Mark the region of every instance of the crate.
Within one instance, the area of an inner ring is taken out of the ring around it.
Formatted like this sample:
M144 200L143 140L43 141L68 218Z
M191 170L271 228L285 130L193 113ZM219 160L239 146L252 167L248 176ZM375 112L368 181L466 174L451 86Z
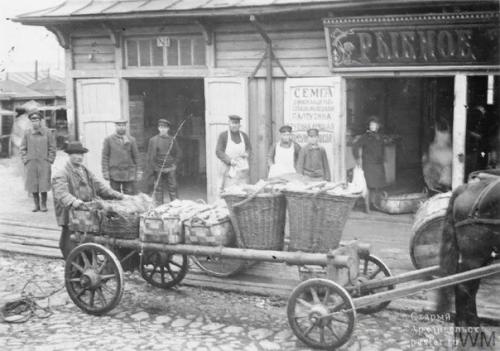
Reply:
M136 213L127 213L110 212L106 213L101 213L101 233L114 238L123 239L137 239L139 236L140 216Z
M141 216L140 221L140 237L141 241L147 242L171 244L177 244L184 243L184 232L181 220L178 216L158 218Z
M290 251L319 252L327 252L338 247L341 239L344 226L351 211L358 197L353 195L333 195L326 193L316 193L289 191L284 191L285 196L289 213L290 240L288 250Z
M208 224L196 217L184 223L185 241L188 244L212 246L229 246L233 245L235 241L235 237L232 225L229 218L222 220L218 223L212 224Z
M101 220L98 211L94 210L82 210L71 208L69 209L68 226L69 230L73 232L94 233L101 233Z
M286 211L286 201L284 196L280 193L263 193L249 198L245 196L235 195L223 195L232 216L237 223L240 235L237 239L239 247L254 249L282 250L284 243L284 231Z

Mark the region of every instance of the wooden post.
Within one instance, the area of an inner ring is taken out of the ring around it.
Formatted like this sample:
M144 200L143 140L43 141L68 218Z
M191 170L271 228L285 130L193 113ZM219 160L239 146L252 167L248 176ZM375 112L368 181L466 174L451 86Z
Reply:
M66 97L66 107L67 125L69 137L70 140L76 140L77 132L78 134L77 128L75 108L74 81L71 72L73 69L73 60L72 51L70 47L65 50L65 75Z
M266 147L273 142L272 126L273 116L273 101L272 97L273 93L272 82L273 78L272 69L273 71L272 63L272 59L273 55L272 50L272 42L268 41L266 45L266 57L267 61L266 70L266 141Z
M454 104L453 127L453 152L452 175L452 188L455 188L463 184L465 174L465 159L466 155L465 148L466 144L467 102L467 76L463 74L456 74L454 81Z

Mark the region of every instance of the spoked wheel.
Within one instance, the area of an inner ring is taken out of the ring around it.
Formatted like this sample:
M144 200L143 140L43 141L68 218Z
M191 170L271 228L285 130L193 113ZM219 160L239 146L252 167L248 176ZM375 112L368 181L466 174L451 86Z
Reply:
M352 299L344 288L332 281L324 279L315 278L303 282L294 289L288 301L287 309L288 321L294 333L299 339L310 347L324 349L333 349L339 347L348 341L353 331L356 318L356 313Z
M369 255L368 257L360 258L360 264L358 280L361 284L369 281L378 280L388 277L392 275L389 268L377 256ZM358 312L368 314L379 312L385 308L390 304L390 301L386 301L379 304L367 306L369 307L358 308ZM361 288L359 296L364 296L394 289L394 284L389 286L372 289L365 289Z
M205 273L211 276L220 277L229 277L237 274L245 270L247 264L245 260L231 259L213 256L191 256L192 261Z
M144 279L153 286L165 289L170 288L180 283L188 272L188 258L186 255L174 254L158 251L144 251L141 256L140 269L141 274Z
M124 288L123 275L123 271L119 261L113 253L113 252L101 245L93 243L85 243L78 246L71 251L66 261L65 268L65 285L68 293L73 302L81 309L87 313L95 315L101 315L113 309L120 301L122 297Z

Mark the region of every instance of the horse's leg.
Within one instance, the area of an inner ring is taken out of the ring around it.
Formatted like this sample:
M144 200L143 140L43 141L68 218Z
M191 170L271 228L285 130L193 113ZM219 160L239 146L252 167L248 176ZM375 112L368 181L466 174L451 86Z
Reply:
M455 308L456 310L455 325L460 327L479 326L479 319L477 315L476 300L476 295L479 287L480 279L476 279L456 285L455 290ZM459 272L481 267L484 261L483 257L479 258L476 257L472 258L463 258L459 268Z

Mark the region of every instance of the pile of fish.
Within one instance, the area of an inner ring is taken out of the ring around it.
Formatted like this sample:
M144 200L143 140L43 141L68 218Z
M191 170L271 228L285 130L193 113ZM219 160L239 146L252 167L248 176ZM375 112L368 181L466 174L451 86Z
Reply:
M145 215L146 217L166 219L164 218L178 218L182 221L186 220L190 218L196 214L206 209L208 205L204 203L188 200L174 200L174 201L161 205L155 208L148 211Z
M143 213L149 210L153 205L152 198L145 194L143 193L133 196L128 196L122 200L109 200L97 199L84 204L89 210L97 210L101 211L105 213L116 213L139 214Z

